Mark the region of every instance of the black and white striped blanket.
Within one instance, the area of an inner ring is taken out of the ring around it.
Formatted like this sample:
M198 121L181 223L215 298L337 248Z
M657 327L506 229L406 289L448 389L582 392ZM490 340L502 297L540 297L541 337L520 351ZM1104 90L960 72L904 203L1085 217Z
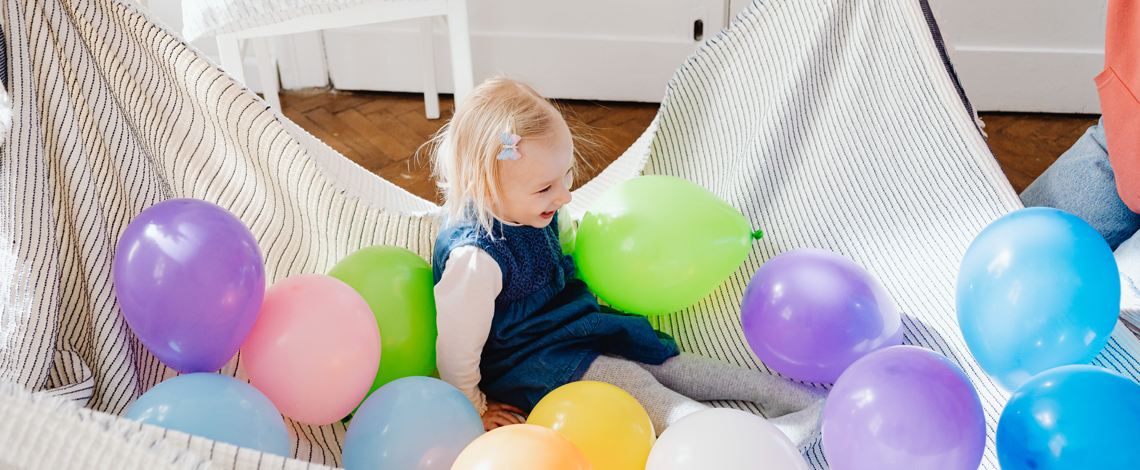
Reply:
M280 115L128 0L4 0L2 14L9 61L7 86L12 98L12 128L0 153L0 383L0 437L0 454L19 468L123 468L136 461L139 468L236 468L307 468L338 464L344 426L315 427L288 421L296 460L288 460L116 418L145 390L176 374L149 354L126 328L111 288L110 265L115 244L129 221L145 207L172 197L197 197L224 206L244 220L260 242L270 282L298 273L325 272L348 252L377 243L403 246L429 259L438 224L437 208L353 164ZM1021 205L988 149L950 67L924 0L776 0L757 2L683 64L671 82L655 124L614 165L576 192L570 211L578 216L605 188L641 173L677 175L705 186L736 207L767 234L736 273L706 299L682 312L657 318L657 327L674 335L683 349L766 371L748 348L739 327L739 302L748 279L763 261L793 248L820 247L848 255L883 280L905 314L906 342L939 351L961 366L980 392L990 429L983 469L997 469L993 431L1007 395L981 371L967 350L955 323L953 295L958 264L972 238L989 222ZM1120 325L1096 364L1140 378L1140 343ZM827 468L818 439L802 449L812 467ZM245 378L238 356L221 373ZM756 411L748 403L716 403Z

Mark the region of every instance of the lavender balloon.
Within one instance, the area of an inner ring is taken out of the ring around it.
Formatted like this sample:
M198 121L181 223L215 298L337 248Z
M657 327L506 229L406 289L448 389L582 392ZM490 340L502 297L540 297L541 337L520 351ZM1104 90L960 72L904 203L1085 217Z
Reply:
M822 434L824 450L831 468L837 470L977 470L982 459L986 438L986 425L981 403L973 386L960 368L941 354L915 346L894 346L871 353L850 366L839 379L830 393L822 415Z
M745 336L754 353L769 367L791 378L808 382L833 383L848 366L868 353L884 347L901 344L903 332L898 307L879 281L856 263L838 254L826 250L806 248L789 251L770 259L754 274L745 291L742 305L741 320Z
M127 227L119 241L113 263L114 290L127 323L145 347L164 363L180 373L211 372L218 370L235 354L249 333L257 317L265 291L265 274L260 250L252 234L242 221L220 206L196 199L172 199L154 205L142 211Z

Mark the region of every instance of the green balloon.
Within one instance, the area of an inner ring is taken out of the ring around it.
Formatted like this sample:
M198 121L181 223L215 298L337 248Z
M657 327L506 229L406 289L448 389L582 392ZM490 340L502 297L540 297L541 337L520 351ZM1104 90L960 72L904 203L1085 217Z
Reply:
M581 277L597 295L613 306L632 313L656 315L677 311L694 304L709 294L739 267L751 249L753 237L759 238L760 231L754 233L742 214L710 191L690 181L670 176L647 176L627 180L607 190L592 203L578 227L574 257Z
M437 334L433 271L429 264L417 254L396 246L378 245L357 250L337 263L327 274L350 285L367 301L377 321L381 338L381 361L369 394L391 381L408 376L428 376L436 367L435 343Z

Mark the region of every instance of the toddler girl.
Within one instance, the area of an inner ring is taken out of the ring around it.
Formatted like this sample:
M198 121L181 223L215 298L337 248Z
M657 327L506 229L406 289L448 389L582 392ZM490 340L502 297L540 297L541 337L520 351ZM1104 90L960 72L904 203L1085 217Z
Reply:
M671 336L655 331L644 316L601 312L595 297L575 275L575 262L561 251L559 225L570 223L558 211L570 202L576 159L575 140L559 110L524 83L498 76L481 84L461 103L451 121L433 138L434 177L445 198L445 218L435 245L433 260L438 329L437 358L440 377L466 394L481 415L486 429L519 422L548 392L571 381L592 380L610 383L628 392L645 407L658 434L685 415L708 407L697 401L738 399L754 402L798 444L817 430L823 395L815 389L771 375L690 354L681 354Z

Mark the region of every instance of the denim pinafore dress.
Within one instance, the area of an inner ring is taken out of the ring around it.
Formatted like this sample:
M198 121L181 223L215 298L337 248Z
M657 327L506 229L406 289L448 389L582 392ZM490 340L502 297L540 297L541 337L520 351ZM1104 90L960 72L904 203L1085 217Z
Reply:
M445 221L437 238L433 255L434 282L439 282L451 252L456 248L473 245L488 253L498 264L502 272L502 289L495 301L495 310L490 333L482 351L480 388L491 398L529 411L549 392L567 383L579 380L599 354L613 354L640 362L657 365L680 352L671 336L654 330L645 317L630 314L601 312L597 300L582 281L576 278L573 257L562 254L556 216L546 228L505 225L496 220L491 234L479 229L473 220Z

